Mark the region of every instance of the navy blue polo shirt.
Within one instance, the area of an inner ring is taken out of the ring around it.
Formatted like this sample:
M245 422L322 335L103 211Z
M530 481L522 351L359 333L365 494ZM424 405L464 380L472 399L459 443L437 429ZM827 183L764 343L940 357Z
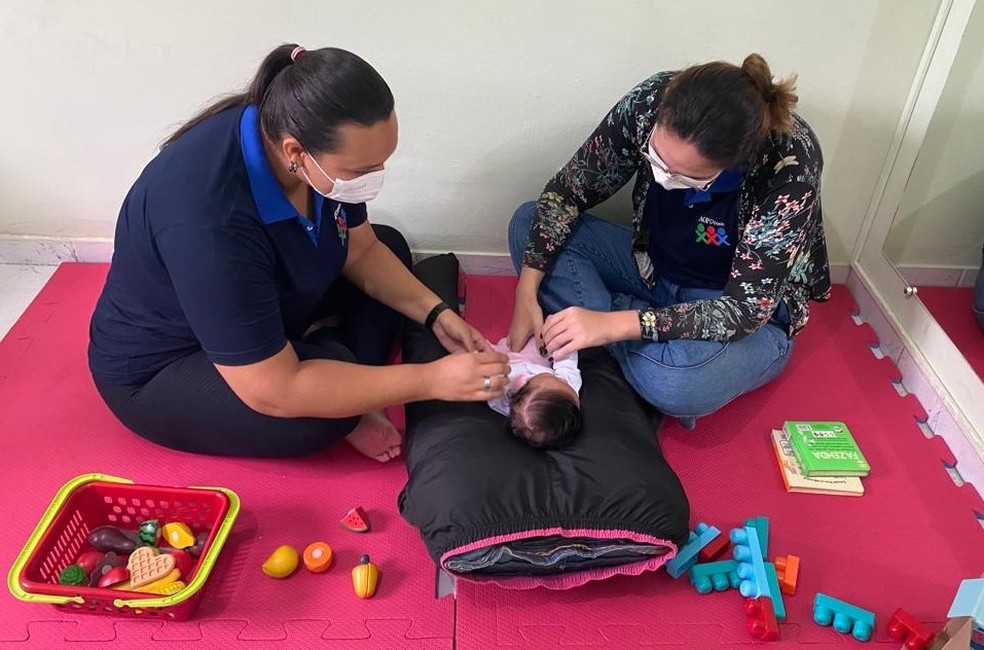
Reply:
M202 122L166 148L148 164L124 200L117 223L113 261L90 325L89 362L95 381L110 384L143 384L171 362L202 349L214 364L244 365L261 361L279 352L290 339L301 337L311 323L329 287L340 277L348 252L348 230L366 222L366 204L343 204L315 195L314 219L298 213L279 187L262 147L256 107L228 109Z
M725 170L705 193L684 189L667 190L655 182L651 182L644 210L644 221L649 231L648 252L658 276L683 287L696 288L723 289L729 279L737 241L739 220L737 208L738 190L743 180L742 174L734 170Z

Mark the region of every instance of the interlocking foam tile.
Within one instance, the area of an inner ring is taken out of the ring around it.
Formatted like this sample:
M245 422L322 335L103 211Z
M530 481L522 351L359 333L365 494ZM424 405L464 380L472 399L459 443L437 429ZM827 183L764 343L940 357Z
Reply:
M919 287L919 298L954 343L958 347L979 377L984 381L984 333L978 325L975 317L972 312L973 298L973 289L968 287Z
M351 648L451 648L454 629L454 601L435 599L435 568L415 530L401 520L395 500L407 476L401 462L384 465L361 457L346 445L305 459L268 461L200 457L159 448L124 430L105 408L92 385L86 365L88 319L106 273L105 265L64 264L0 345L0 432L5 460L0 480L0 566L5 574L60 485L78 474L101 472L142 482L176 485L221 485L239 493L243 509L206 589L200 606L191 622L179 623L67 614L46 605L29 605L15 600L5 589L0 596L0 645L15 647L129 647L166 646L226 648L248 640L252 646ZM318 538L332 544L336 563L326 574L314 575L301 568L287 580L274 580L261 573L260 566L271 550L284 543L302 548ZM378 592L370 601L355 597L349 573L361 553L369 553L382 572ZM337 522L355 504L367 510L373 529L362 536L342 529Z
M797 595L786 598L788 621L780 625L781 639L770 647L810 644L815 648L840 648L856 643L812 622L812 598L818 590L874 611L878 620L874 643L892 643L884 630L894 609L901 606L938 630L960 580L984 571L984 535L972 512L982 506L973 487L955 488L940 463L951 455L939 439L926 440L912 418L923 410L912 397L900 398L888 380L899 375L890 361L874 359L867 344L875 339L868 328L855 325L848 313L851 301L844 287L837 286L831 302L813 306L810 324L797 339L791 363L780 380L736 400L718 413L699 420L696 431L685 431L675 420L667 421L659 435L664 451L688 490L694 519L728 530L754 515L770 516L770 553L800 555L802 562ZM661 572L633 577L618 577L565 592L504 590L491 586L459 582L456 639L459 650L512 646L533 648L574 645L620 648L670 644L691 649L733 647L756 643L745 632L740 599L733 591L699 596L685 580L674 581ZM873 467L862 498L785 493L769 439L769 431L787 419L846 420ZM512 286L507 279L469 278L466 315L493 336L502 334L509 325ZM496 299L490 305L474 299L478 292Z

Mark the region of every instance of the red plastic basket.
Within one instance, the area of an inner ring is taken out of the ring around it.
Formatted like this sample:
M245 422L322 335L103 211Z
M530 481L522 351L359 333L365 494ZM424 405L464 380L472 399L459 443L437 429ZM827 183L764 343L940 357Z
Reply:
M228 489L211 487L173 487L135 484L128 480L100 474L89 474L75 478L60 489L11 569L8 578L8 586L15 597L28 602L52 604L59 609L82 613L122 616L161 617L183 621L190 617L201 599L202 591L240 509L238 496ZM209 530L209 537L189 576L182 578L188 585L178 593L165 597L110 589L59 585L58 579L61 569L75 562L80 553L91 549L86 539L91 529L108 524L135 529L146 519L158 519L162 522L183 522L193 530Z

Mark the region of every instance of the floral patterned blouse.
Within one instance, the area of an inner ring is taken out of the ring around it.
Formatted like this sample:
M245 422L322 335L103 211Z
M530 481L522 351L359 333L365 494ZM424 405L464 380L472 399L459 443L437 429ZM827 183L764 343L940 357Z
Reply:
M728 283L720 298L646 309L640 314L643 338L662 341L685 338L724 341L736 340L757 330L770 319L780 300L786 300L791 320L790 337L803 328L808 320L810 300L824 301L830 297L830 281L825 238L821 215L820 180L823 162L819 143L809 125L796 114L790 134L774 132L746 165L744 180L738 191L739 235ZM656 281L646 250L648 234L642 224L647 194L653 178L651 168L641 153L653 128L662 93L674 72L661 72L634 87L614 107L571 159L547 184L538 200L524 257L524 265L547 272L572 232L580 214L609 198L636 174L633 196L636 258L642 279L651 287Z

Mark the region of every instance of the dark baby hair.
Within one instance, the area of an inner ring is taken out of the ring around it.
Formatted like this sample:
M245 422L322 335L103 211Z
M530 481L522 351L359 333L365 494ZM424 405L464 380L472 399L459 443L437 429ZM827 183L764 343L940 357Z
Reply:
M394 109L394 98L387 84L374 68L360 57L343 49L327 48L307 51L294 44L286 44L278 47L266 56L245 92L224 97L206 108L182 126L164 141L162 148L168 146L201 122L227 109L252 104L258 107L262 128L270 138L294 137L312 154L333 152L338 143L337 128L348 123L371 126L388 118Z
M569 394L555 389L537 389L528 382L511 397L510 404L509 427L514 435L524 440L532 446L539 448L559 448L569 443L581 429L582 423L579 406Z

